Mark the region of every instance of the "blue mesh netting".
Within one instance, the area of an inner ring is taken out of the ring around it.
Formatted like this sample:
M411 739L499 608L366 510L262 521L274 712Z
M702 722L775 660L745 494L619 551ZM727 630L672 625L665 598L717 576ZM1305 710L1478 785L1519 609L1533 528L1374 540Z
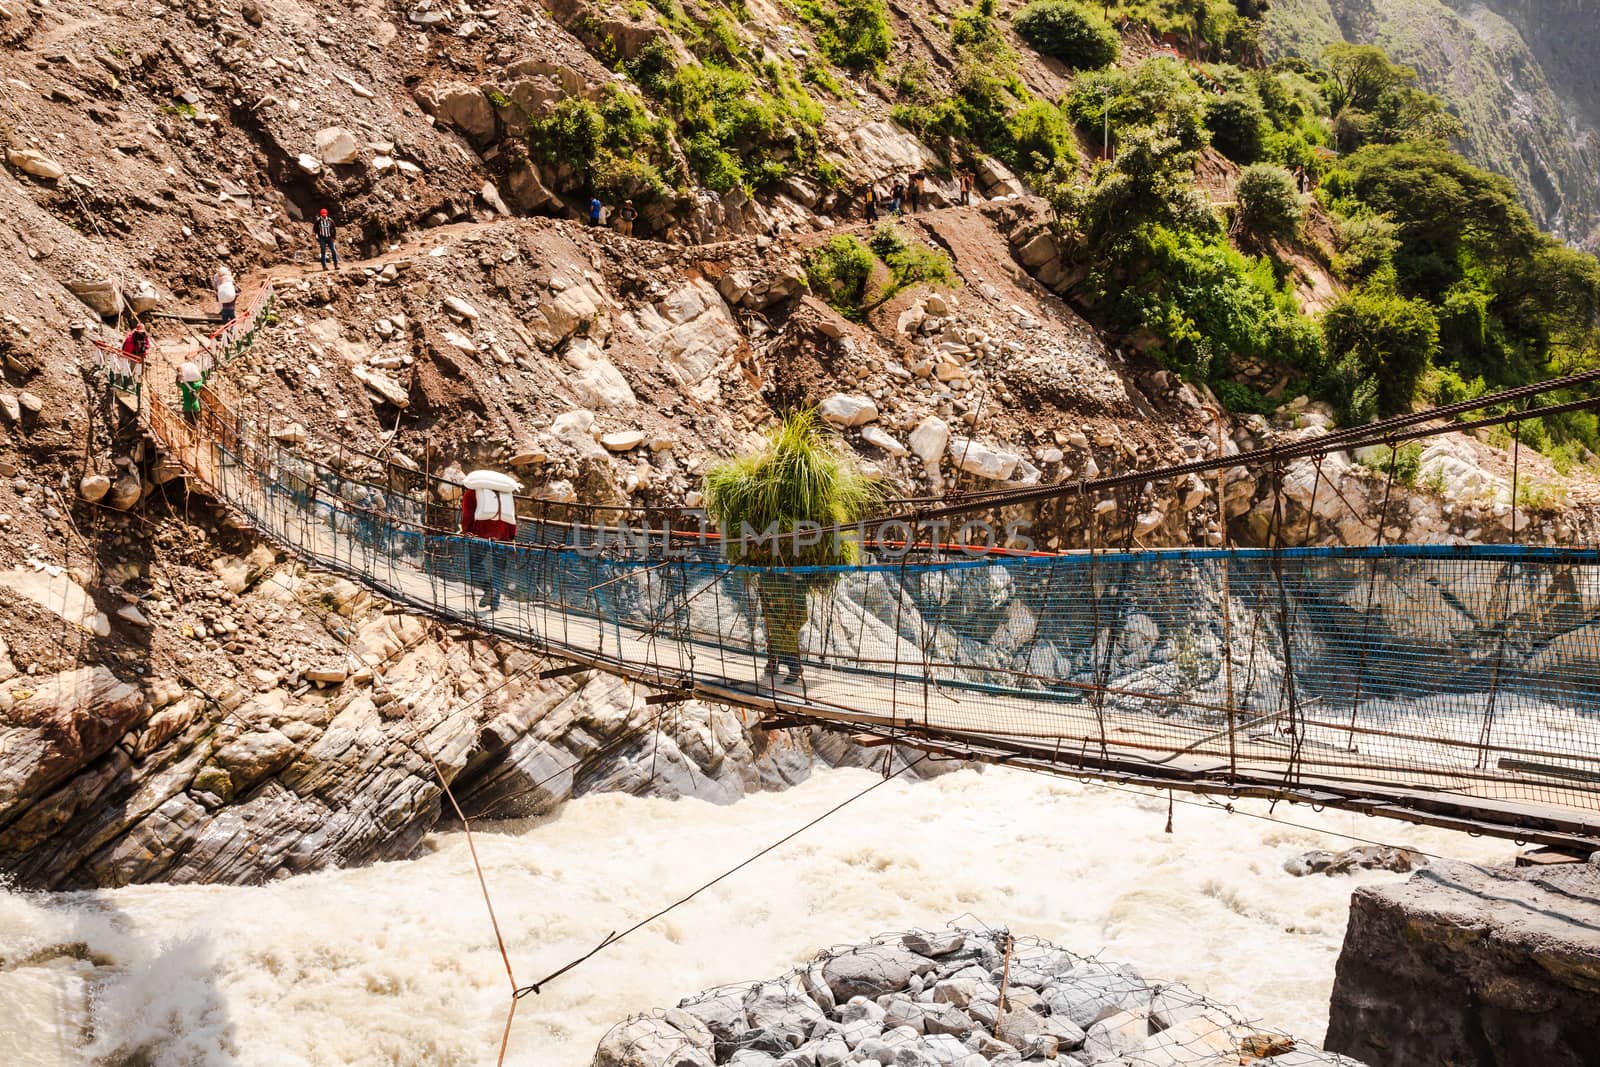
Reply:
M266 532L317 564L357 577L387 597L435 615L639 678L757 706L774 701L821 717L1026 746L1055 760L1089 758L1215 782L1291 786L1312 794L1322 786L1555 816L1590 833L1600 779L1600 640L1600 553L1508 546L1081 553L1021 558L872 560L853 568L752 569L725 564L712 541L662 535L601 537L579 512L550 509L521 523L516 544L498 544L437 531L453 521L453 508L346 476L292 453L239 423L204 463L221 495ZM804 679L785 685L787 669L804 664Z

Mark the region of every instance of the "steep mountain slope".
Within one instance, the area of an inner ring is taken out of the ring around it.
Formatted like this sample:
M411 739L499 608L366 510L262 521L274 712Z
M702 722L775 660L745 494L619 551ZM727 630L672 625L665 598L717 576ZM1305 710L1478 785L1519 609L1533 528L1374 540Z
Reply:
M1239 150L1209 126L1318 161L1326 109L1306 79L1198 63L1210 46L1129 24L1118 70L1081 74L1027 46L993 3L883 6L884 47L857 58L836 24L862 5L482 3L187 0L117 9L83 0L2 0L0 213L0 375L0 751L27 755L0 763L0 869L32 886L91 886L150 880L251 880L408 853L442 814L441 777L458 782L473 811L539 811L590 789L657 790L725 801L861 755L828 739L765 733L735 716L691 704L661 727L619 686L545 679L528 653L387 611L349 584L304 571L198 492L140 429L129 398L111 392L90 340L118 342L133 313L202 316L215 310L208 275L227 262L250 294L270 280L279 296L272 321L220 379L280 438L348 474L386 479L495 465L555 501L693 506L707 463L741 449L782 410L823 403L840 435L904 497L1081 479L1322 433L1335 409L1297 394L1324 348L1316 318L1353 290L1337 218L1273 173L1306 222L1281 234L1245 227ZM1005 516L1042 547L1499 538L1570 541L1592 537L1591 518L1523 495L1556 476L1548 461L1466 440L1422 453L1392 499L1379 460L1291 464L1276 481L1243 468ZM1127 171L1086 163L1107 140L1125 165L1155 155L1193 233L1127 226L1154 241L1115 266L1086 259L1063 188L1127 189ZM863 191L926 172L925 210L882 229L859 220ZM341 269L319 270L308 221L326 205L340 224ZM639 205L634 235L582 223L590 195ZM159 366L192 349L188 325L154 319ZM175 383L151 376L143 400L172 403ZM974 176L973 204L959 204L962 174ZM1277 102L1269 123L1256 82ZM1304 366L1275 344L1299 342Z
M1465 152L1472 160L1513 180L1539 223L1568 240L1590 247L1600 246L1600 77L1592 60L1594 10L1575 0L1497 0L1487 3L1458 0L1283 0L1270 6L1263 24L1263 38L1271 58L1295 55L1315 59L1327 45L1340 40L1379 44L1397 61L1416 68L1425 87L1445 98L1466 126Z

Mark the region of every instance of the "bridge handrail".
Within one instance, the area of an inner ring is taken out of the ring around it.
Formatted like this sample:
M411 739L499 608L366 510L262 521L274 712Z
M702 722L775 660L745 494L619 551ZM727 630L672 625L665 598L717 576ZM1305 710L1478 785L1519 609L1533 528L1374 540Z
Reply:
M414 609L667 690L887 735L946 752L1177 788L1303 798L1551 843L1600 838L1600 722L1580 710L1600 698L1600 553L1593 549L1423 545L1344 549L1202 549L947 559L930 545L927 558L836 568L734 566L719 556L717 538L669 527L632 544L596 545L605 525L534 515L524 544L466 538L443 525L440 503L356 478L273 439L268 418L249 418L215 394L191 424L165 403L145 404L150 432L210 491L280 545ZM807 680L784 688L761 662L805 668ZM667 554L673 542L688 542L691 554Z

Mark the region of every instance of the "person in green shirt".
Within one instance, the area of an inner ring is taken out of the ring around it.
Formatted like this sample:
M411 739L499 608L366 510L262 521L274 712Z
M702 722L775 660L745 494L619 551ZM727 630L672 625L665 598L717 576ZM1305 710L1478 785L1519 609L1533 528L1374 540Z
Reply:
M194 362L186 362L178 369L177 382L180 390L183 418L192 425L198 425L201 409L201 393L204 383L204 375Z

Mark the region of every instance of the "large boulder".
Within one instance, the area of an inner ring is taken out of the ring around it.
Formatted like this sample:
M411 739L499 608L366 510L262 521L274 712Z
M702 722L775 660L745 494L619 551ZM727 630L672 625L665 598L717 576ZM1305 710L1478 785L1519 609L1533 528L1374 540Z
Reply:
M1361 886L1353 894L1346 936L1336 971L1325 1047L1372 1063L1400 1067L1453 1063L1493 1067L1577 1067L1596 1063L1595 1035L1600 1034L1600 863L1591 862L1515 870L1437 862L1404 883Z
M563 355L564 362L578 373L567 380L578 402L588 409L604 409L633 405L637 399L627 380L596 344L587 338L574 338Z
M381 371L372 369L358 364L351 367L351 374L381 400L397 408L404 409L410 405L410 397L406 388Z
M417 91L417 100L424 110L441 122L454 128L480 143L493 139L498 129L495 111L488 98L480 89L459 81L450 81L425 86Z
M717 290L704 280L696 279L655 304L642 308L635 315L637 325L668 372L684 391L700 400L710 401L717 391L717 382L713 375L722 361L735 353L744 342L736 322Z
M236 789L242 789L283 766L295 751L295 743L276 728L248 733L225 745L214 754L213 759L217 765L228 772Z
M857 995L871 998L904 990L913 974L924 973L932 968L931 961L902 949L879 945L862 945L831 958L824 965L823 976L836 998L848 999Z
M805 1042L815 1026L826 1021L826 1017L811 999L781 983L771 982L758 985L745 994L742 1004L748 1029L765 1031L778 1037L782 1043L793 1049Z
M354 134L344 127L328 127L318 131L315 136L317 158L327 165L346 165L356 162L359 155L359 145Z
M936 165L937 161L916 136L891 122L882 120L860 124L850 131L850 141L854 152L865 165L865 170L874 174L906 174Z
M108 276L80 277L71 278L65 283L68 289L101 318L115 317L123 310L124 300L120 285L115 279Z
M824 420L836 426L845 427L857 427L876 421L879 416L878 408L872 399L864 396L835 393L822 401L817 408L818 413Z
M1037 268L1059 257L1059 248L1053 236L1047 231L1042 231L1018 247L1017 257L1026 267Z
M1002 163L990 156L984 156L979 159L975 168L977 183L984 194L991 197L1019 195L1025 192L1025 187Z
M104 498L105 505L117 510L128 510L135 506L141 498L144 489L138 474L130 472L124 474L115 481Z
M1148 987L1137 970L1127 966L1085 963L1061 975L1058 983L1047 985L1043 991L1044 1002L1050 1009L1052 1017L1066 1020L1081 1028L1087 1029L1100 1020L1138 1005Z
M960 470L986 480L1003 481L1011 477L1022 459L1015 454L998 449L972 439L961 437L950 437L947 448L950 458Z
M530 163L525 162L511 169L508 174L505 185L505 194L513 206L530 213L562 208L562 200L545 185L537 168Z
M129 309L137 315L153 310L160 304L162 297L159 291L149 280L141 280L136 288L132 291L124 294L124 299Z
M97 503L106 496L111 487L111 481L107 476L99 474L92 474L81 478L79 487L80 495L88 502Z
M913 430L909 439L910 448L931 471L938 470L950 438L949 426L945 421L937 416L931 415L922 420Z
M716 1067L712 1056L689 1036L665 1021L651 1018L640 1018L615 1028L603 1039L595 1054L594 1067Z
M542 302L528 324L538 342L547 347L555 347L574 334L580 333L595 339L603 339L608 331L603 312L609 307L608 302L593 286L586 282L564 288L551 299Z

